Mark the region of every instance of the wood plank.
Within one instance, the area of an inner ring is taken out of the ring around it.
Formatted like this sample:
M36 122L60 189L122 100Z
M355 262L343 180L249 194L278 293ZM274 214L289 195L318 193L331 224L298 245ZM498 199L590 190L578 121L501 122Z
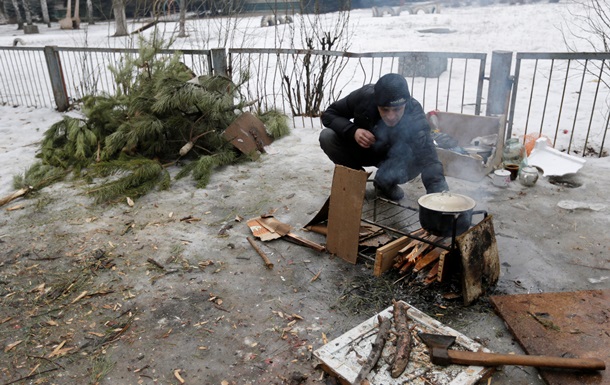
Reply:
M428 273L424 280L424 282L427 286L428 285L437 280L437 277L439 265L438 262L437 263L433 265L433 266Z
M364 171L356 170L337 165L334 173L329 204L328 224L327 247L329 252L355 265L358 255L358 246L362 209L368 173Z
M448 259L449 251L445 250L439 255L439 267L437 275L437 280L438 282L442 282L446 280L449 274L449 266Z
M322 252L326 250L325 246L319 244L309 240L301 237L293 233L289 233L284 236L289 240L293 241L296 243L313 249L319 252Z
M387 244L377 249L376 254L374 268L374 276L379 276L388 270L392 267L394 261L394 257L398 254L398 251L402 248L408 243L412 241L412 239L406 236L402 236L404 237L399 238L394 241Z
M324 235L326 236L328 231L327 226L327 224L314 224L316 225L311 225L307 227L307 230L320 234Z

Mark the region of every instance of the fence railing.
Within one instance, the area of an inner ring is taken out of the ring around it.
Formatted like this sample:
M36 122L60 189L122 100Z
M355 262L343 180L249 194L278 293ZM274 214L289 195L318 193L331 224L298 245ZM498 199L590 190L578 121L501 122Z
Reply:
M389 72L402 73L408 80L412 96L421 101L425 111L436 110L477 115L507 113L507 135L516 133L547 136L556 148L573 154L604 156L610 113L610 80L607 73L610 54L590 53L494 53L490 62L482 53L416 52L394 52L360 53L283 49L218 49L214 50L184 50L180 52L184 63L197 74L227 74L237 82L243 74L249 75L243 89L247 97L255 102L255 108L280 110L292 116L316 116L335 100ZM118 64L129 55L138 55L138 49L125 49L0 47L0 104L65 109L86 95L113 94L117 88L108 66ZM157 55L172 55L176 51L163 49ZM496 92L505 86L507 91Z
M0 104L15 106L42 107L55 107L55 101L47 64L45 58L44 48L17 47L2 47L0 50Z
M288 49L228 49L230 68L233 75L238 71L247 71L251 78L245 85L249 95L258 100L259 107L278 109L290 113L294 116L316 116L332 102L365 84L375 82L381 75L391 72L403 74L409 82L411 94L427 109L436 109L477 115L481 113L482 99L485 86L484 77L487 55L478 53L412 52L357 53Z
M516 53L514 82L507 128L508 136L515 128L526 135L545 136L551 140L554 147L564 150L568 153L603 156L609 124L610 82L610 53ZM558 95L560 100L558 104L553 103ZM584 134L584 139L575 140L576 135L581 139Z

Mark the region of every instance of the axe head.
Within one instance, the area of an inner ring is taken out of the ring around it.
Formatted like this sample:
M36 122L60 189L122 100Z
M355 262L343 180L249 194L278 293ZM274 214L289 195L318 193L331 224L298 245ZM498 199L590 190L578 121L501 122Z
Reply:
M440 335L420 332L418 335L421 340L428 346L431 360L432 363L445 366L449 365L452 363L450 358L448 354L448 350L451 345L456 341L456 337L452 336Z

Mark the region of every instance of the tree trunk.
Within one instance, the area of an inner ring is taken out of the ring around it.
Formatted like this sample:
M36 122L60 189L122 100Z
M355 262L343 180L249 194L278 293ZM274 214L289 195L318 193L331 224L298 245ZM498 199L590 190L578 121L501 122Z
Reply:
M79 29L80 27L80 11L79 6L80 2L79 0L75 0L75 6L74 13L74 17L72 18L75 29Z
M7 2L5 1L3 1L3 6L1 10L0 8L0 24L8 24L8 13L6 7Z
M125 9L125 0L113 0L113 11L115 19L115 32L114 37L124 36L128 35L127 27L127 23Z
M43 18L44 23L50 28L51 26L47 2L47 0L40 0L41 7Z
M28 25L33 25L31 10L31 4L28 2L31 0L22 0L22 2L26 19L27 26Z
M67 9L65 18L64 18L59 21L60 27L62 29L73 29L73 25L71 15L72 15L71 0L67 0Z
M179 28L179 32L178 37L185 37L189 36L186 33L185 29L186 9L186 0L180 0L180 4L179 5L180 9Z
M18 0L12 0L12 3L15 13L17 19L18 29L19 30L23 29L23 19L21 15L21 13L19 9L19 5L17 1Z
M93 13L93 9L92 0L88 0L86 1L87 13L87 21L89 25L93 25L94 24Z

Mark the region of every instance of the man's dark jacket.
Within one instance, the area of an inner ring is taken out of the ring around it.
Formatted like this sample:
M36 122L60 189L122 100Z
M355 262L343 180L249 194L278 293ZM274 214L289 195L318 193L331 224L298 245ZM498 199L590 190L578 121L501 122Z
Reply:
M375 102L374 91L374 85L370 84L354 91L344 98L332 103L322 115L322 125L331 129L347 142L355 143L354 134L357 128L364 128L374 133L377 142L369 149L380 155L381 160L377 166L378 170L375 178L376 182L386 186L405 183L421 173L423 183L428 193L446 191L448 187L443 174L443 167L438 158L434 144L430 134L430 128L422 107L415 99L410 98L405 107L405 112L400 122L395 127L387 127L382 121Z

